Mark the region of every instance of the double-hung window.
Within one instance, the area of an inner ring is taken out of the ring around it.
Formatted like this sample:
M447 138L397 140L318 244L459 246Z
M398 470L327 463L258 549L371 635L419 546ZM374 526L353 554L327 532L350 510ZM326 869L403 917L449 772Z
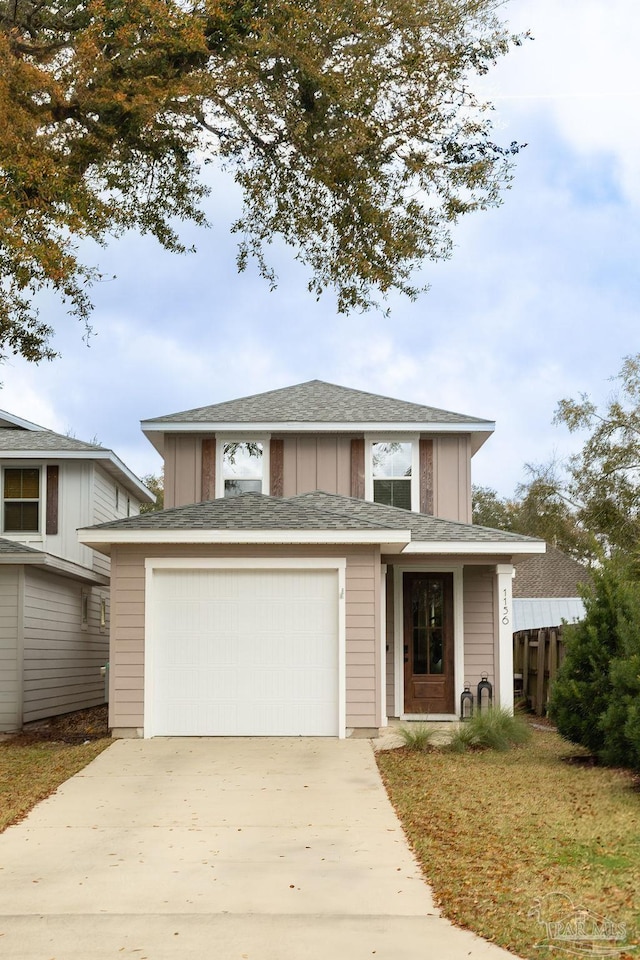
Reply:
M419 438L406 434L396 439L385 437L374 437L365 438L365 498L381 504L412 510L419 510Z
M27 532L38 533L40 528L40 468L5 468L3 482L3 532Z
M247 492L263 493L264 469L263 443L255 441L231 441L223 443L222 472L224 485L223 492L223 497L231 497Z

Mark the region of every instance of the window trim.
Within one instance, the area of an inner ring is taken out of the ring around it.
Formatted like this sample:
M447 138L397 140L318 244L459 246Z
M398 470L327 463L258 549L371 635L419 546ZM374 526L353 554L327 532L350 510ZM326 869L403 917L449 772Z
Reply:
M34 465L33 462L26 461L22 462L18 461L3 464L0 480L1 484L1 522L2 536L12 539L26 540L31 539L41 540L43 536L43 514L46 514L46 472L41 464ZM5 508L6 498L10 502L37 502L32 498L23 499L9 498L4 497L6 470L17 470L37 470L39 477L38 485L39 495L37 500L38 506L38 526L36 530L5 530Z
M224 453L224 446L228 443L244 443L253 442L262 444L262 464L263 468L262 483L262 493L266 495L270 494L270 434L240 434L216 433L215 437L216 441L215 493L215 498L224 498L224 477L223 473Z
M419 443L420 437L419 433L378 434L365 434L365 500L374 502L373 467L373 445L377 443L389 443L394 442L411 443L411 512L420 512L420 474Z

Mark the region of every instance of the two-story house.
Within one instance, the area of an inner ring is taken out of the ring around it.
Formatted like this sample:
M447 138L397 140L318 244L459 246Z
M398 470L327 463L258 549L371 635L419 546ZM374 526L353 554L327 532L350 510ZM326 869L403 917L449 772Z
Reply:
M0 413L0 731L17 730L26 722L99 704L105 701L105 682L101 672L108 660L109 626L109 558L78 542L77 527L138 514L141 503L154 501L147 489L110 449L58 434L4 411Z
M471 458L494 430L491 422L312 380L296 386L145 421L141 428L165 460L165 510L80 531L81 542L112 557L112 620L110 720L114 735L373 735L390 717L456 719L465 682L474 686L486 672L500 704L513 706L511 582L515 558L545 551L543 541L471 525Z

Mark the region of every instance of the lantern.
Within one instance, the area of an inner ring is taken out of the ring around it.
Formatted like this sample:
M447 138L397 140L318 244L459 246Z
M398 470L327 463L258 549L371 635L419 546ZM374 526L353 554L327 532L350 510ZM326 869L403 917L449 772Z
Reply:
M460 702L460 718L462 721L470 719L473 715L474 698L468 683L465 683L464 690L461 695Z
M483 673L477 687L477 703L479 712L482 712L485 706L490 709L492 707L493 693L493 689L486 673ZM487 694L483 703L483 694Z

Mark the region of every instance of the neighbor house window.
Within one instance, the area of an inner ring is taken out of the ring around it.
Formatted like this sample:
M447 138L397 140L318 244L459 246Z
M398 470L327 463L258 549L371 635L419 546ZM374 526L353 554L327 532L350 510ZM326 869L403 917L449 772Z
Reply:
M378 503L408 509L412 508L412 490L413 446L412 442L387 441L389 442L374 442L371 446L371 469L373 481L373 500Z
M36 468L4 468L4 524L3 528L5 532L38 532L40 524L40 470Z
M263 489L263 444L259 442L245 441L225 442L223 448L223 463L224 497L231 497L247 492L256 492L261 493Z

